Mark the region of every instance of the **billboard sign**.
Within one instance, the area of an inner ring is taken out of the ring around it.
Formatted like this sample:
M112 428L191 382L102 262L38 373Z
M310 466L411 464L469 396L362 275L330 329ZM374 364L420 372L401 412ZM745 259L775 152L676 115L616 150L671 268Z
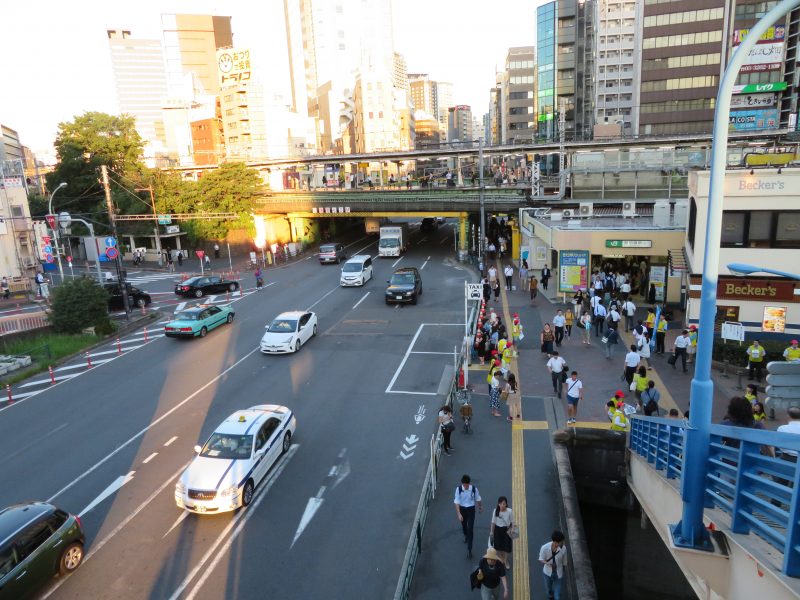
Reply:
M729 121L729 130L738 131L747 131L777 129L779 122L779 111L776 109L768 109L766 110L748 110L731 113Z
M774 42L783 42L785 38L785 27L781 25L779 26L770 27L758 40L757 44L760 44ZM748 29L741 29L733 31L733 42L736 47L743 42L750 30Z
M784 54L784 42L758 44L751 49L740 70L740 73L761 72L775 70L779 70L782 66Z
M221 88L228 88L251 80L251 55L249 49L231 48L217 49L216 55L218 76Z
M559 253L559 292L575 292L580 289L588 289L589 259L591 254L587 251L573 250L561 250Z
M733 94L745 94L758 93L783 91L787 89L788 85L786 82L767 82L769 83L751 84L745 84L735 85L733 89Z
M769 107L775 105L777 98L776 94L772 93L762 93L758 94L745 94L731 96L731 108L750 108Z

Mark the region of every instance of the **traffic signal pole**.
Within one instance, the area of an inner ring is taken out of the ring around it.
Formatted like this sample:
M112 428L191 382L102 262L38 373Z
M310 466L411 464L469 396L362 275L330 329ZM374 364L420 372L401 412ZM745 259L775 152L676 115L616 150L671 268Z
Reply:
M126 318L130 320L130 307L126 281L125 281L121 255L119 248L119 239L116 226L115 215L110 189L109 183L107 165L101 165L101 170L102 182L104 189L107 208L112 229L112 234L117 243L117 254L115 261L118 281L123 301L123 306L126 314ZM97 259L99 264L100 257L98 253Z

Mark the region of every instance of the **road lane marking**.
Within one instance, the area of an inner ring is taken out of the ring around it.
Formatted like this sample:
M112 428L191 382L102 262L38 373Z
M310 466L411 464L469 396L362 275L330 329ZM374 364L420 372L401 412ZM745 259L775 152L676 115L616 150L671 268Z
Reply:
M192 461L189 461L185 463L173 474L129 515L122 521L102 540L98 543L92 544L90 552L83 558L82 565L88 561L98 552L145 508L170 484L174 485L175 480ZM58 590L62 584L70 578L61 578L42 596L41 600L45 600Z
M33 386L37 385L50 384L52 383L50 379L44 379L42 380L37 380L25 383L16 387L20 388L24 388ZM57 383L69 380L80 375L80 373L76 373L72 374L66 374L61 376L57 378ZM15 393L12 397L18 397Z
M189 514L189 511L183 510L180 515L173 524L162 537L162 540L177 527L182 521L186 519Z
M187 302L181 302L176 306L175 310L175 314L176 313L185 309Z
M434 392L421 392L413 391L393 390L389 390L384 393L395 394L420 395L431 396L435 396L438 394Z
M259 350L257 346L241 358L205 384L168 411L120 445L114 450L70 482L50 497L47 502L51 502L60 495L71 488L118 453L158 424L206 389L223 377L241 363Z
M275 470L270 474L260 487L261 491L255 501L245 510L239 511L229 525L224 529L201 559L171 596L169 600L176 600L200 571L211 556L215 555L208 567L204 570L203 574L189 593L185 600L192 600L199 591L220 561L230 548L249 519L256 514L256 510L267 494L267 493L300 447L294 443L289 450L276 466ZM236 527L217 553L217 548L235 525Z
M392 265L392 269L393 268L403 259L403 256L402 256L396 260Z
M154 458L158 455L158 452L153 452L153 453L143 460L143 464L147 464L148 463Z
M449 241L449 236L445 237L438 243L441 245L448 241Z
M337 285L337 286L325 294L305 310L309 311L327 297L338 289L342 286Z
M424 242L429 238L426 237L424 237L418 241L417 244L418 245L422 244Z
M349 461L345 459L346 451L346 447L339 452L337 463L332 466L316 496L309 499L305 510L302 516L290 547L292 548L323 503L323 497L326 491L335 487L350 473Z
M453 356L455 352L451 352L429 351L414 351L410 353L413 354L425 354L440 355L444 355Z
M170 446L172 443L178 439L178 436L174 436L168 440L164 445L166 447Z
M133 479L135 471L131 471L126 475L120 476L114 481L104 490L88 505L77 515L81 518L108 497L115 493L127 483Z
M362 297L352 308L353 310L358 307L358 305L366 299L366 297L371 293L368 291Z
M431 257L429 255L427 258L420 268L420 270L424 269L425 267L428 263Z
M349 244L344 246L344 248L348 248L364 240L369 238L371 236L366 235L362 237Z
M389 393L391 390L396 380L403 368L407 360L410 355L411 351L423 328L425 325L423 322L419 327L412 340L400 364L394 374L390 382L385 391L385 393Z

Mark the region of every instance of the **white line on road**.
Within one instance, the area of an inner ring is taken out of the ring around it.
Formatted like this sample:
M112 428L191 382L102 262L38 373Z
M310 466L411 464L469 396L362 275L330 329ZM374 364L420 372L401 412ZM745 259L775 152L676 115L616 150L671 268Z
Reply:
M168 440L164 445L166 447L170 446L172 443L178 439L178 436L174 436Z
M158 452L153 452L153 453L143 460L143 464L147 464L148 463L154 458L158 455Z
M263 487L259 496L245 511L240 511L226 528L222 532L181 584L170 597L170 600L176 600L188 586L212 555L216 556L204 570L203 574L188 594L185 600L192 600L199 591L220 561L230 548L250 518L255 515L258 507L265 497L267 493L299 448L298 444L293 444L281 462L262 484ZM217 548L235 525L234 530L217 553Z
M413 354L422 354L443 355L447 355L452 356L455 354L451 351L452 352L446 352L424 351L414 351L410 353Z
M385 391L389 393L406 362L416 341L425 325L421 323L411 342L402 360L390 382Z
M349 248L349 247L354 245L370 237L365 235L361 238L360 238L349 244L344 246L345 248Z
M73 365L70 365L54 369L54 372L58 373L67 370L71 370L83 368L87 368L87 364L84 362ZM110 358L94 360L96 356L102 353L91 354L92 362L92 366L98 366L114 359ZM116 349L112 352L108 352L113 354L117 354Z
M47 384L51 384L51 379L44 379L42 380L37 380L25 383L18 386L18 388L22 388L31 387L37 385ZM81 373L76 373L72 374L66 374L58 377L57 382L65 381L72 378L77 377Z
M82 480L130 444L169 416L206 389L223 377L241 363L260 349L256 347L194 392L160 417L131 437L106 456L50 497L47 501L50 502Z
M392 265L392 269L393 268L404 258L402 256L396 260Z
M175 311L176 313L185 309L187 302L182 302L177 305L176 306Z
M186 519L189 514L189 511L183 510L180 515L173 524L161 538L163 539L177 527L182 521Z
M370 293L368 290L362 297L352 308L352 309L356 309L361 302L363 302Z
M337 286L325 294L305 310L309 311L328 296L334 292L341 287L337 285Z
M449 235L448 237L444 237L439 243L441 245L450 240Z
M401 394L418 395L435 396L438 394L432 392L418 392L412 391L392 390L388 390L384 393Z
M127 483L132 480L135 473L135 471L131 471L126 475L120 476L104 490L88 505L77 515L82 517L107 498L115 493Z
M431 257L429 255L426 260L425 260L423 264L420 268L420 270L424 269L424 268L428 263Z
M422 244L422 243L428 239L427 237L424 237L418 241L417 244L418 245Z

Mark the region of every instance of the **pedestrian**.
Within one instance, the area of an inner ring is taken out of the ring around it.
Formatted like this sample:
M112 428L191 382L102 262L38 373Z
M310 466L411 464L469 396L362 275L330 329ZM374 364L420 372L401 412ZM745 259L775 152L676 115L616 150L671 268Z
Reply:
M560 600L562 583L564 576L564 570L566 566L566 560L565 537L561 531L555 530L551 536L551 541L544 544L541 548L539 554L539 561L543 566L544 582L548 599Z
M540 335L541 352L545 354L552 354L553 350L553 344L555 337L551 325L546 322Z
M634 375L640 363L640 358L636 346L632 344L629 348L629 351L626 355L624 361L624 378L629 386L632 384Z
M583 399L583 386L582 382L578 377L577 371L572 371L570 378L566 381L567 393L567 411L568 415L567 424L575 424L579 401Z
M498 279L495 279L492 285L493 290L494 294L494 299L498 301L500 294L500 283Z
M254 273L256 283L256 287L258 290L262 289L264 284L263 275L260 265L259 267L258 265Z
M5 300L10 299L10 288L8 280L6 276L3 276L0 282L0 288L2 291L2 295Z
M571 331L574 323L575 315L572 308L568 307L566 310L564 315L565 319L565 333L567 338L571 338Z
M512 541L508 531L513 529L513 511L508 505L507 497L500 496L493 514L490 527L490 535L491 545L497 553L505 568L510 568L509 559L512 552Z
M793 339L790 346L785 349L782 355L785 361L796 363L800 362L800 348L798 345L798 340Z
M614 347L618 342L618 334L616 330L612 329L600 340L604 344L606 357L609 361L612 357Z
M523 259L520 267L518 272L520 281L520 290L527 290L529 282L528 271L528 265L527 260Z
M662 312L658 318L656 326L656 353L661 354L665 354L665 339L667 328L667 322Z
M695 363L696 351L697 351L698 333L697 326L691 325L689 328L689 339L690 343L687 347L687 364L691 363Z
M174 264L171 252L168 248L166 254L167 263L168 271L170 272L174 272L175 270Z
M501 582L503 591L502 600L508 599L508 587L506 575L506 569L495 548L488 548L484 556L479 562L478 568L473 574L481 591L481 600L501 600L500 591ZM471 574L471 581L474 579Z
M676 419L680 419L681 417L679 411L675 408L671 408L668 414L668 418Z
M507 419L510 423L514 418L521 419L521 401L518 389L518 385L514 373L508 373L505 391L506 393L506 400L509 415Z
M220 258L220 248L219 244L215 242L213 247L215 260ZM323 186L326 185L326 182L323 182Z
M486 347L486 340L482 332L478 331L476 334L474 343L475 355L479 360L481 365L485 365Z
M628 281L627 278L623 278L623 281L619 287L623 300L626 301L628 300L631 292L631 285Z
M204 254L204 262L205 266L210 268L211 264L210 258L208 254Z
M644 408L644 414L647 416L659 416L660 412L659 409L660 393L655 387L655 382L650 379L647 383L647 388L641 393L641 403Z
M653 339L655 335L655 313L654 309L650 308L649 307L647 316L644 324L648 330L648 338Z
M515 347L513 341L507 341L502 351L501 356L501 370L504 374L508 373L510 367L510 363L515 354Z
M563 314L563 311L559 309L556 314L553 318L552 322L555 330L555 338L556 346L560 347L564 337L565 326L566 320Z
M560 399L563 385L566 378L566 362L555 350L546 365L551 375L554 392Z
M600 337L603 332L605 322L607 315L607 311L605 307L600 300L595 305L594 312L595 337Z
M483 277L482 284L482 290L484 302L488 302L491 296L491 287L487 279Z
M652 370L652 368L649 364L649 360L651 355L650 341L645 330L641 335L637 337L637 351L640 357L642 363L648 370Z
M752 404L758 401L757 392L758 394L758 386L755 384L747 384L745 391L744 397Z
M752 344L747 348L746 353L748 360L748 378L751 382L755 374L757 382L760 382L762 378L762 371L763 361L767 351L760 344L758 340L754 340Z
M491 395L492 385L493 380L495 371L500 369L501 361L497 357L497 350L490 350L490 367L486 381L488 388L488 394Z
M633 377L633 381L631 385L635 397L640 411L644 413L644 402L642 398L644 391L648 389L647 369L643 366L639 366Z
M608 312L607 321L609 329L618 329L620 320L621 320L621 315L617 309L617 305L612 303Z
M501 369L497 368L493 373L490 385L490 392L489 397L492 416L496 417L500 417L501 415L499 411L500 401L500 397L505 387L506 382L502 375Z
M539 283L535 275L530 279L530 297L533 305L536 306L536 300L538 293L538 283Z
M512 290L514 271L514 267L509 263L504 269L505 282L505 286L507 291L511 291Z
M35 281L37 285L37 296L41 297L43 294L43 286L46 281L42 272L38 271L35 274Z
M616 402L610 415L611 425L611 430L616 431L627 431L629 427L629 422L624 410L625 404L621 396L617 396L622 392L619 390L615 396L619 398Z
M764 408L761 402L756 402L752 404L753 416L755 421L764 423L767 417L766 412L765 414Z
M788 408L788 419L787 423L778 427L776 432L783 433L792 433L800 436L800 407L793 406ZM784 449L780 449L780 457L784 460L795 463L797 462L797 451Z
M182 268L183 262L183 252L180 248L177 251L177 258L178 266Z
M580 289L574 294L572 302L576 314L582 312L582 307L584 300L584 294L582 289Z
M520 322L519 316L515 313L513 318L512 327L512 339L514 343L515 348L514 357L518 356L516 349L519 345L524 336L523 327Z
M475 513L476 505L479 512L482 512L482 502L480 494L477 488L471 484L471 479L468 474L464 474L461 479L461 485L457 486L455 491L454 502L456 514L458 519L461 524L464 537L464 541L467 545L467 557L472 559L472 550L474 529Z
M584 311L581 317L579 322L583 338L582 342L587 345L591 345L590 338L591 338L592 318L588 311Z
M551 276L551 271L547 265L545 265L542 270L541 275L541 281L543 289L546 290L548 289L548 283Z
M453 418L452 409L447 405L445 405L440 408L438 415L438 420L443 438L443 450L446 455L451 455L452 448L451 443L451 435L455 428L455 424Z
M625 317L626 332L632 331L634 322L636 307L630 298L627 298L622 306L622 311Z
M104 278L106 283L110 283L113 282L113 276L111 272L107 271L105 271L104 274Z
M493 286L493 284L497 279L497 270L495 266L494 265L490 265L487 271L487 275L489 283Z
M490 241L486 251L488 251L490 260L495 260L496 256L496 247L494 243Z
M691 343L688 335L689 331L684 329L680 335L675 340L673 350L674 360L671 361L673 368L676 368L677 359L680 358L682 365L682 369L685 374L687 370L686 362L687 358L687 349Z

